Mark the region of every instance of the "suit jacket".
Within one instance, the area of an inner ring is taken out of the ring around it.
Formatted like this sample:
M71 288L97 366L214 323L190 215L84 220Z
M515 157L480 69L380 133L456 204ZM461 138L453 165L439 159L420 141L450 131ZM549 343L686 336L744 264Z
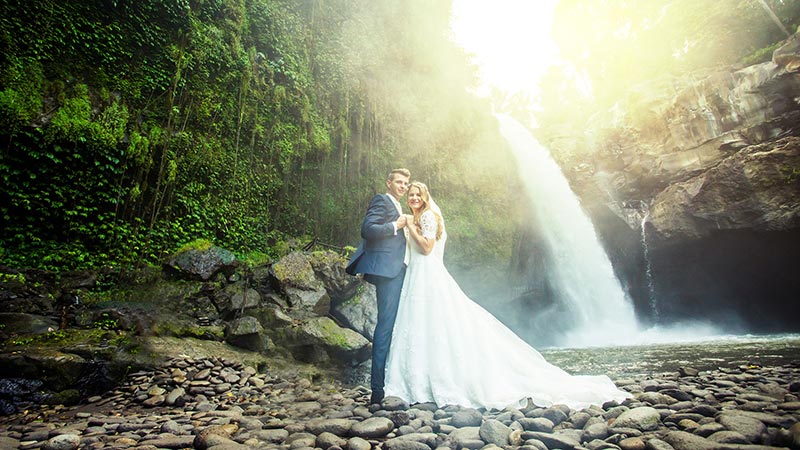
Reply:
M353 275L361 273L365 274L365 279L370 282L374 280L373 276L392 278L398 275L404 266L404 259L406 248L406 238L401 229L396 234L392 222L396 221L400 215L388 194L377 194L371 200L361 227L362 241L346 267L346 273Z

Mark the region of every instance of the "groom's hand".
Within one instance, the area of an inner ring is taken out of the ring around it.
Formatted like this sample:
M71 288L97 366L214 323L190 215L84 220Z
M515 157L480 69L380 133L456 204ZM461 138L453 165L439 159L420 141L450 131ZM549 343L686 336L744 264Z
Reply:
M396 228L399 230L404 228L407 224L407 219L405 215L402 215L397 219L396 224Z

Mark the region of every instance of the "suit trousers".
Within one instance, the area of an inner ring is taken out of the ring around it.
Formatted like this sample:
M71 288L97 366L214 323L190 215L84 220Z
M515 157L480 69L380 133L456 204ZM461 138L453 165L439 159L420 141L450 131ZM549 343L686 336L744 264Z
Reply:
M377 322L373 337L371 376L371 391L383 391L385 380L385 366L390 348L393 330L398 310L400 296L406 270L404 266L400 273L393 278L375 276L371 277L371 282L375 285L378 311Z

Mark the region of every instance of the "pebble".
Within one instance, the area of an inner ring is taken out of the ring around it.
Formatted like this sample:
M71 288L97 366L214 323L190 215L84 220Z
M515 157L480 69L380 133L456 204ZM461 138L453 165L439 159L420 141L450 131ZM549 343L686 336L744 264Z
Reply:
M161 369L130 374L126 382L104 395L91 397L78 406L33 406L20 413L0 418L0 448L55 450L134 448L140 450L193 449L358 450L437 450L462 449L549 450L573 448L593 450L692 450L700 448L781 448L800 450L800 402L798 398L800 371L798 364L768 367L745 366L701 372L685 366L674 373L624 378L617 385L635 395L621 404L612 403L576 412L563 405L487 411L450 405L410 404L398 398L388 396L380 406L368 405L369 391L361 386L347 387L335 382L312 382L306 378L282 379L222 358L195 359L184 357L173 360Z

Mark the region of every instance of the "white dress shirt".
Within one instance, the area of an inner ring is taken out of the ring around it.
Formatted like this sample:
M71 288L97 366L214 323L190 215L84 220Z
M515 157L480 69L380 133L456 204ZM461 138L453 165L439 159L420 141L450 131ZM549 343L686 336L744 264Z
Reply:
M403 228L404 235L406 239L406 247L404 255L404 264L408 266L410 256L409 245L410 245L408 232L407 227ZM388 193L387 194L395 206L399 214L402 216L403 214L402 208L399 202L395 197ZM395 234L397 234L397 226L396 222L392 222L395 230Z

